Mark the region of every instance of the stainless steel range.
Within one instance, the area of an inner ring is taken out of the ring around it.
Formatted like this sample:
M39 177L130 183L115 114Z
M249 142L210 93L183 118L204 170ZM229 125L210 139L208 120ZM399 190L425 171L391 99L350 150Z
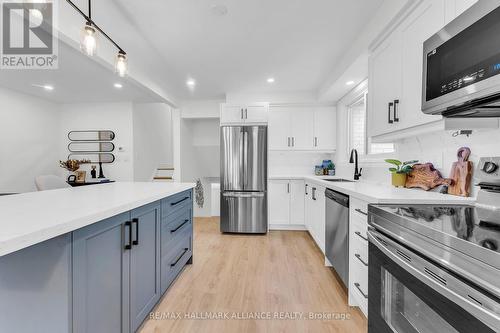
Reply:
M475 174L480 188L476 204L443 206L431 205L378 205L369 207L369 332L377 333L436 332L500 332L500 175L499 171L500 157L481 159Z

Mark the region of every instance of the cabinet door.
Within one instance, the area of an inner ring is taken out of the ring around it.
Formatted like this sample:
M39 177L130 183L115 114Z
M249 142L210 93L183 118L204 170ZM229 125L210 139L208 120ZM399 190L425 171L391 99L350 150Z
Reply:
M375 51L370 58L369 63L369 82L368 105L368 120L367 127L369 137L388 133L397 129L398 123L394 121L394 116L393 107L389 104L400 98L401 80L401 45L400 34L396 31L381 45Z
M334 108L321 107L323 108L317 108L314 113L314 134L313 141L314 149L319 150L326 150L331 151L336 149L336 112Z
M290 150L290 136L289 132L290 124L290 113L288 108L273 108L269 113L268 133L269 143L269 150Z
M244 106L240 105L236 105L222 104L221 106L220 119L220 123L222 124L243 123L244 121Z
M314 216L313 215L314 211L313 210L312 197L311 192L312 194L312 188L313 186L309 183L305 183L304 192L305 192L304 207L305 212L304 217L304 223L307 230L311 233L312 233L312 228L313 224L312 221Z
M401 27L402 43L402 89L399 107L400 112L399 116L401 124L399 128L408 128L420 125L441 119L441 116L433 116L425 114L421 111L422 87L422 70L423 66L422 59L424 41L445 26L445 11L444 0L424 1L405 21Z
M289 185L290 183L290 224L295 225L304 225L304 216L305 212L304 209L305 199L305 195L304 188L305 184L303 180L290 180Z
M135 332L160 298L161 293L160 288L160 203L153 203L132 211L131 215L132 221L132 249L130 252L130 315L131 331Z
M325 226L326 214L325 209L326 211L325 187L317 187L316 193L315 195L316 199L314 205L315 215L314 222L314 226L317 244L320 248L323 253L325 253Z
M269 216L270 224L290 224L290 184L288 180L270 180L268 184L269 200Z
M312 150L313 146L313 140L314 112L309 108L295 108L291 111L290 120L290 124L291 144L293 150Z
M129 234L130 226L126 224L130 217L130 213L125 213L73 232L73 333L84 333L103 332L116 333L129 332L129 263L131 250L125 249L125 245L130 243Z
M258 123L267 123L268 121L268 115L269 105L266 103L257 103L259 104L254 104L245 106L245 123L253 124Z

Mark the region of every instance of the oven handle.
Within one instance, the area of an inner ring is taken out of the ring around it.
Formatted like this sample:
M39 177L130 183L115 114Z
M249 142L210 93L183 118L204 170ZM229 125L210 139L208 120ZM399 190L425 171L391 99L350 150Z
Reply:
M464 298L427 276L407 262L393 254L379 239L390 244L397 249L407 251L407 249L396 243L375 230L371 229L368 233L369 242L375 246L392 260L415 277L436 291L461 307L474 316L478 318L491 327L494 328L500 327L500 316L497 314L481 307Z

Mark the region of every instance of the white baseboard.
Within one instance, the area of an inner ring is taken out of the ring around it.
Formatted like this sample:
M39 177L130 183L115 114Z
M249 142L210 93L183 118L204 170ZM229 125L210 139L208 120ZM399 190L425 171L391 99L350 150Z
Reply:
M306 229L305 225L288 225L274 224L270 224L269 226L269 230L279 230L298 231L305 231Z

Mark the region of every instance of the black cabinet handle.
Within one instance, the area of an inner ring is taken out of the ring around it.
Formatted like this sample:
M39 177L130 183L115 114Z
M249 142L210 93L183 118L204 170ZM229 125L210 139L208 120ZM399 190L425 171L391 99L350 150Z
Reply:
M368 266L368 263L367 263L363 260L359 254L355 254L355 256L364 266Z
M397 99L395 100L394 101L394 122L399 122L398 111L398 106L400 101Z
M391 118L391 114L392 110L391 110L394 104L392 103L394 102L390 102L389 104L388 102L388 123L391 124L394 122Z
M314 186L312 189L312 199L315 200L316 200L316 189Z
M189 249L188 248L184 248L184 249L181 255L172 263L169 265L172 267L176 266L177 264Z
M243 112L244 112L242 108L241 110L241 119L244 119Z
M361 290L360 285L359 283L354 283L355 286L365 299L368 299L368 295L367 295Z
M188 197L184 197L184 198L176 202L171 203L171 204L169 205L174 206L181 203L186 200L190 198Z
M171 229L170 232L173 233L174 233L184 226L184 225L190 221L189 219L185 219L187 220L183 220L185 221L179 225L174 229Z
M136 228L136 236L135 240L132 241L132 245L138 245L139 243L139 219L137 218L133 218L132 221L132 225L135 224Z
M360 209L355 209L355 211L363 215L367 216L369 215Z
M362 232L356 231L355 234L361 238L366 241L367 241L369 240L360 233Z
M308 184L305 184L305 195L308 195Z
M131 221L126 221L124 225L125 234L126 234L126 229L128 226L128 243L125 243L124 248L126 250L130 250L132 247L131 240L132 242L132 230ZM123 237L126 238L125 236Z

